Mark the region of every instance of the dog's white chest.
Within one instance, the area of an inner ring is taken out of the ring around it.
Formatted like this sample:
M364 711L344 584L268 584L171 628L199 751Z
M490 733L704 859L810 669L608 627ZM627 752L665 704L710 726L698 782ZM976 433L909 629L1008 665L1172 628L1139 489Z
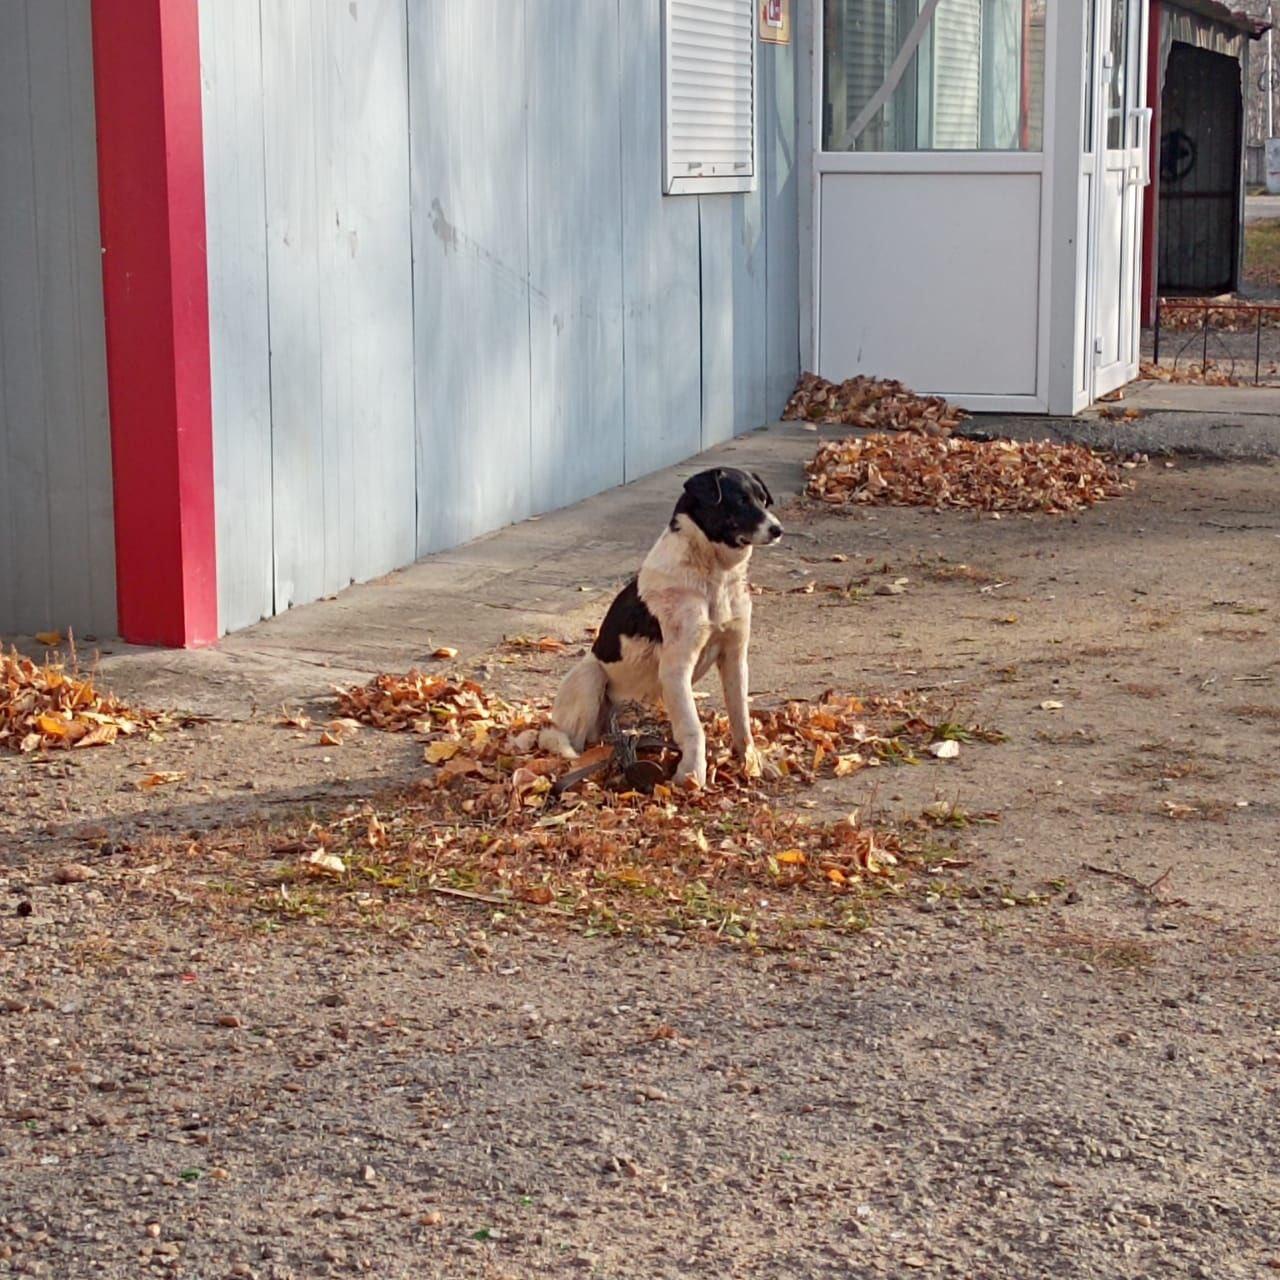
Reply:
M710 589L707 596L707 611L708 621L712 634L716 635L732 626L735 620L735 592L733 587L738 585L735 578L733 585L722 577L718 582L709 585Z

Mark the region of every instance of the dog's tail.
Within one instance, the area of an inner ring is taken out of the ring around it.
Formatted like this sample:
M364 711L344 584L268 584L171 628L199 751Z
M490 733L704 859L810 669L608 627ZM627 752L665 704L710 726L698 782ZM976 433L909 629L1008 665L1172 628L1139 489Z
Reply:
M570 671L560 688L554 703L550 725L539 734L539 745L542 750L572 758L581 752L588 743L600 735L607 710L607 672L594 654L588 653Z

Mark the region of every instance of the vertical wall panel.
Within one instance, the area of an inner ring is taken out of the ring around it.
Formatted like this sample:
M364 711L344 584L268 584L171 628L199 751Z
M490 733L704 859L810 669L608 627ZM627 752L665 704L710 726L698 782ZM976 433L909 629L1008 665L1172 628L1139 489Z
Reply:
M530 315L532 382L532 499L535 510L556 508L623 481L623 370L621 184L619 156L620 112L617 5L596 0L526 0L529 80L528 136Z
M691 196L666 198L662 194L662 102L654 87L662 84L661 0L619 0L619 78L621 85L621 151L625 398L625 470L628 481L690 456L700 448L700 304L698 200Z
M703 396L703 448L719 443L766 421L769 415L765 391L766 337L766 275L763 192L759 181L755 190L738 196L708 195L699 196L701 244Z
M410 561L415 547L412 315L406 14L403 0L355 0L347 4L274 0L262 6L272 414L276 608L315 598Z
M259 0L206 0L200 5L210 309L220 631L246 626L274 612L270 364L267 252Z
M28 27L30 4L0 7L0 191L0 323L0 491L0 564L8 570L0 579L0 630L38 630L52 623L51 539L41 326L34 322L41 314L37 194L34 182L37 126L33 113Z
M316 598L339 587L334 561L341 514L325 509L325 464L333 450L337 421L325 419L320 372L322 365L320 291L322 222L332 221L328 193L319 191L317 117L323 106L326 67L316 67L310 0L272 0L262 8L266 221L270 283L273 510L276 610Z
M418 482L417 548L420 555L449 546L530 514L530 402L524 0L438 0L410 8L410 65Z
M0 631L28 631L72 625L80 631L111 634L115 626L114 540L104 342L89 0L7 0L0 12Z
M793 43L785 46L763 45L759 51L762 70L762 109L760 117L766 241L766 305L765 418L779 415L798 380L800 319L798 202L801 167L797 151L797 49L803 47L808 21L808 7L793 3ZM806 68L801 68L801 81L807 87Z

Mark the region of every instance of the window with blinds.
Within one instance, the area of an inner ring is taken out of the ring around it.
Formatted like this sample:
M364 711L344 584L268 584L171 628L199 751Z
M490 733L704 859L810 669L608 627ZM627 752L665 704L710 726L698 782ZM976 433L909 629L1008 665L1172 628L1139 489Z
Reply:
M1042 143L1046 0L823 0L823 149L829 151L1040 150Z
M756 129L755 124L755 0L664 0L664 191L669 194L752 190L755 180Z

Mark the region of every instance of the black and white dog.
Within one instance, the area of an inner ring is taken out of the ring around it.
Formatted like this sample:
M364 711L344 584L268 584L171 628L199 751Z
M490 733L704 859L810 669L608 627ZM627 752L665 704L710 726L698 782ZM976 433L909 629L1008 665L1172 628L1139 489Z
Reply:
M693 685L715 664L720 674L734 749L752 773L758 770L748 708L748 651L752 607L746 570L754 547L775 542L783 527L768 510L773 499L760 477L731 467L703 471L687 479L669 524L644 560L638 573L613 600L589 653L569 672L555 700L551 726L539 735L542 748L572 757L604 732L611 705L631 700L664 704L681 757L675 779L706 783L706 742L693 695Z

